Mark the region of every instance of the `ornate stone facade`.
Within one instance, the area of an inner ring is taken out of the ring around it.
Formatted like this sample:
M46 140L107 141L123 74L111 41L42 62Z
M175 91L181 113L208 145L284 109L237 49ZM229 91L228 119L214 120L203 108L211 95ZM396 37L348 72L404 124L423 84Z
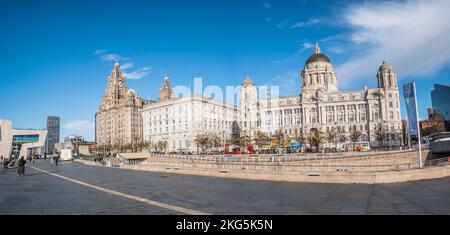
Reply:
M144 105L149 102L141 99L133 89L127 89L126 84L126 78L121 69L119 63L116 63L108 79L108 83L105 96L104 96L96 114L96 141L99 146L113 146L137 143L142 141L142 117L141 112Z
M382 125L387 136L383 141L383 145L397 146L401 143L399 136L402 130L400 111L400 99L396 72L391 64L385 61L380 67L377 75L378 87L370 89L364 85L363 90L353 91L339 91L335 70L330 60L326 55L322 54L317 44L314 53L308 59L301 74L302 93L298 96L281 97L277 99L258 100L255 106L255 101L257 97L254 93L255 88L253 83L242 86L241 93L252 95L241 100L240 109L243 114L242 124L244 133L252 138L258 130L271 134L280 129L284 131L286 135L306 135L313 127L327 134L333 132L345 135L350 141L350 133L357 131L361 131L360 141L369 141L372 146L377 146L379 141L375 133L375 129Z
M365 84L362 90L350 91L339 91L338 81L334 67L328 57L321 53L320 47L316 45L314 52L307 60L303 69L300 74L302 93L295 96L287 96L276 98L258 99L257 88L252 78L247 75L240 87L240 102L238 106L225 104L196 95L175 99L171 98L171 92L169 80L166 75L160 93L160 101L145 106L143 110L143 124L144 140L153 142L165 139L168 143L168 151L191 150L196 149L194 139L197 134L209 133L228 139L235 132L232 130L239 130L241 136L248 136L253 140L258 130L273 135L277 130L281 130L288 136L306 136L311 130L315 129L323 132L326 138L331 132L345 137L345 142L350 142L352 133L359 132L360 135L356 141L369 141L372 147L377 147L381 142L386 146L395 146L401 144L401 133L402 128L400 112L400 100L396 71L388 62L383 62L376 75L378 88L368 88ZM376 129L382 126L384 131L383 141L379 140ZM324 143L334 147L335 140L333 144Z
M160 141L167 141L167 151L187 151L196 152L198 149L194 140L198 134L215 134L223 138L227 138L231 136L233 131L232 126L239 118L239 111L237 106L226 104L194 94L189 96L178 98L174 98L166 95L171 93L169 78L165 75L164 80L160 93L160 101L145 105L142 112L144 127L144 140L150 144L150 147Z

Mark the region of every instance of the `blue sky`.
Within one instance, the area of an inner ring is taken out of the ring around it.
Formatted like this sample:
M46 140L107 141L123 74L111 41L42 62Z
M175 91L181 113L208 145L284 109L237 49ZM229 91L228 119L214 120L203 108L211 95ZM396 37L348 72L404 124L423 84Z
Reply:
M420 116L426 118L426 108L431 106L430 92L434 83L450 84L450 33L449 0L414 1L336 1L292 0L288 1L240 0L163 0L111 0L107 1L81 0L42 0L38 1L0 0L0 72L0 119L12 120L16 128L45 128L46 115L57 115L61 117L62 137L72 134L79 134L94 140L94 116L105 90L108 76L116 59L128 67L125 71L129 76L127 86L136 90L142 98L156 99L165 72L169 75L173 85L187 85L195 77L202 77L204 85L238 85L246 75L251 75L257 84L279 85L283 95L294 95L300 93L300 81L299 74L315 42L319 42L323 53L330 57L338 73L338 82L341 90L360 90L366 82L371 88L376 86L376 73L383 60L389 60L397 70L401 85L414 79L418 85ZM405 117L404 105L401 116Z

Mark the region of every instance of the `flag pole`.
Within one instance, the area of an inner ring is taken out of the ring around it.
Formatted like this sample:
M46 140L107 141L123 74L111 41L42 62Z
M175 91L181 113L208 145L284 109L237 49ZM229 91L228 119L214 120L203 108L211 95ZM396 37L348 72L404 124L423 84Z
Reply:
M416 108L416 112L417 130L418 137L419 155L419 168L421 168L423 167L422 158L422 152L421 139L420 126L419 119L419 115L417 99L416 86L415 81L413 81L414 92L415 104Z

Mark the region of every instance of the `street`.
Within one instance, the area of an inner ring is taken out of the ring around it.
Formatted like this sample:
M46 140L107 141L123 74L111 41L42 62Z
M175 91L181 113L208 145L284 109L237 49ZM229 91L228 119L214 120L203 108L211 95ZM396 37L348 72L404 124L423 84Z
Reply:
M294 183L254 181L159 173L143 172L111 168L87 166L77 162L64 162L57 166L50 166L50 162L41 160L34 164L27 163L25 176L21 177L16 174L17 169L0 169L0 214L221 214L345 214L450 214L450 178L384 185L357 185Z

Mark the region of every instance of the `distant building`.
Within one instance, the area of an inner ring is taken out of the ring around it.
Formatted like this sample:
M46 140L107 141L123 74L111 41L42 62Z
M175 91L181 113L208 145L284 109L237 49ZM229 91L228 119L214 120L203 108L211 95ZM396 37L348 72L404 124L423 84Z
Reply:
M28 157L34 155L44 155L45 146L47 135L47 130L23 129L14 129L11 121L5 120L0 120L0 156L3 156L4 158L19 157L23 156Z
M428 109L428 120L421 121L420 124L421 132L423 136L425 136L436 133L445 132L446 130L445 122L443 116L438 113L434 112L432 108Z
M431 94L433 111L441 115L444 119L445 120L450 121L450 86L448 85L435 84L435 90L432 91Z
M69 136L64 138L64 141L63 148L66 149L78 150L80 145L86 142L85 141L84 137L75 135L71 135Z
M94 142L83 142L78 145L78 150L80 154L80 155L84 155L88 156L92 154L95 150L96 152L96 143Z
M46 129L48 131L46 144L45 151L49 153L53 153L55 144L59 142L60 138L60 117L56 116L48 116L47 119Z

